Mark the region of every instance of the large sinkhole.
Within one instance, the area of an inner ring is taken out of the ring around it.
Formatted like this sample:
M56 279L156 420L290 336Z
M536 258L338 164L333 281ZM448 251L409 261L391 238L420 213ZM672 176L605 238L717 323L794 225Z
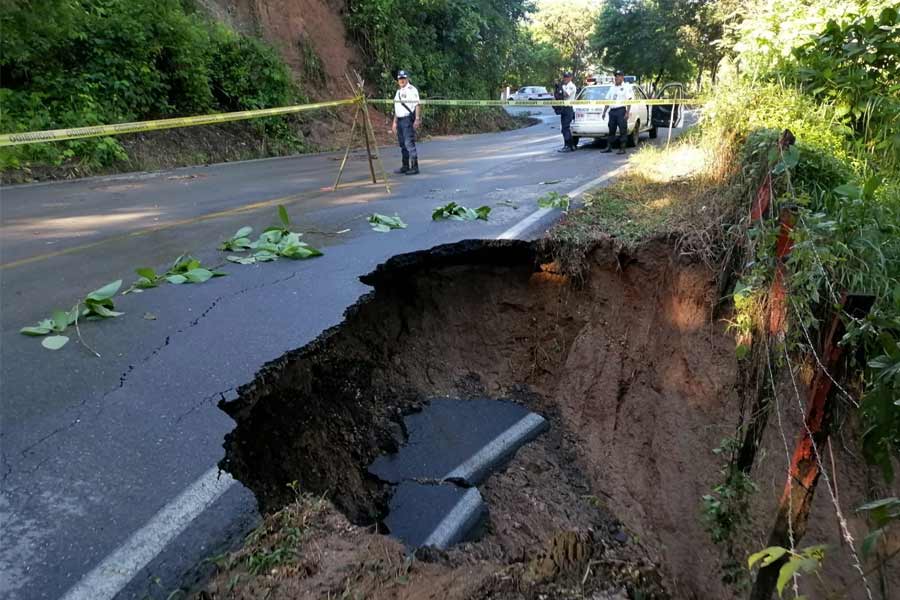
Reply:
M583 273L575 279L558 273L551 256L537 243L514 241L467 241L394 257L361 279L373 289L346 312L345 320L311 343L267 365L236 399L221 406L238 424L227 437L221 466L253 491L263 512L277 511L293 498L288 484L296 480L303 489L326 495L354 524L384 524L397 484L372 475L371 464L398 451L408 439L406 419L437 399L475 402L487 399L516 404L547 419L550 429L521 448L507 468L480 486L489 512L483 538L469 548L484 555L515 559L569 531L576 547L586 535L605 547L640 538L646 559L677 575L677 585L710 596L713 568L691 548L708 540L697 517L698 498L716 483L718 465L710 450L733 429L737 400L734 343L711 313L717 298L716 274L702 264L679 258L667 241L652 241L629 253L602 243L585 256Z

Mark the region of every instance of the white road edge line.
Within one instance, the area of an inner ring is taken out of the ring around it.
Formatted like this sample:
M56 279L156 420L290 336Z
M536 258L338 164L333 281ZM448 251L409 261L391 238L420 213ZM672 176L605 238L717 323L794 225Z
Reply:
M483 504L480 493L474 487L468 489L452 509L429 535L421 545L426 546L431 546L442 549L454 542L459 533L468 528L464 525L473 519Z
M61 600L105 600L114 598L134 577L137 573L153 560L167 544L185 529L194 519L237 482L229 474L222 472L215 465L172 501L155 514L147 523L84 577L63 596Z
M546 420L535 413L529 413L494 438L479 451L444 476L443 480L462 480L471 486L439 523L421 545L443 549L462 538L473 525L483 504L482 498L474 484L480 483L480 478L491 464L509 454L511 449L517 448L531 437L546 424Z
M513 226L497 236L497 240L507 240L516 239L546 215L557 209L549 208L540 208ZM580 186L567 194L572 200L586 191L611 179L626 171L628 164L619 167L603 175Z
M179 534L187 528L189 524L236 482L229 474L219 471L218 467L214 466L158 512L141 528L62 596L60 600L111 600ZM553 209L539 209L500 235L495 239L514 239ZM569 197L573 199L588 190L618 175L626 169L626 164L606 174L588 182L569 193ZM460 507L461 500L445 521ZM437 528L432 536L439 534Z
M499 461L520 445L538 433L546 425L546 419L535 413L529 413L496 437L471 457L459 465L442 478L446 480L462 480L471 485L479 484L481 478L495 461Z

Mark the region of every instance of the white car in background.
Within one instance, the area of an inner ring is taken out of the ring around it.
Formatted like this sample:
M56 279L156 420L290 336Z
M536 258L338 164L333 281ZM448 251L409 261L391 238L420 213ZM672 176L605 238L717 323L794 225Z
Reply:
M521 88L509 96L508 101L521 101L544 100L553 100L553 94L548 91L546 87L540 86L527 86Z
M639 103L630 106L630 112L627 124L627 145L632 147L637 145L641 133L648 132L650 138L656 138L658 127L680 126L681 114L681 105L651 105ZM573 142L577 145L581 138L607 139L609 135L608 115L603 117L604 106L581 106L574 106L575 116L571 126ZM651 96L640 85L632 85L636 101L652 99L672 99L684 97L682 84L667 84L655 96ZM575 100L604 100L611 85L607 84L584 86Z

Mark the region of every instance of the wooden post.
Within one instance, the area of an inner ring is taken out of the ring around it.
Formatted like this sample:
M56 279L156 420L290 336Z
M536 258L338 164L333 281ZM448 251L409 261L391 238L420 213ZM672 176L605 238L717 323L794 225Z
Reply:
M790 466L789 479L785 486L773 528L768 541L768 546L790 547L792 530L794 545L802 538L806 531L809 512L819 477L821 456L817 456L817 449L824 448L828 441L835 403L831 398L833 379L839 377L843 348L838 345L846 330L839 314L835 314L825 338L821 359L821 366L817 366L809 392L809 404L805 418L805 426L795 449ZM783 558L760 569L751 593L751 600L769 600L775 587L780 569L787 559ZM856 318L864 317L874 303L874 296L853 295L845 298L842 304L846 312Z
M758 189L755 199L751 206L750 218L754 221L761 219L766 212L773 198L771 170L772 165L767 163L767 168L766 175L762 184ZM785 150L796 141L795 137L790 130L785 129L780 138L778 143L780 150Z
M361 108L358 104L355 111L347 147L339 168L339 172L333 187L333 191L336 191L340 182L350 153L353 140L360 114Z
M374 152L375 158L378 163L387 193L391 193L388 177L381 160L377 145L377 140L374 129L371 122L368 106L363 96L362 108L365 122L372 137L372 142L374 146ZM369 156L370 170L372 171L373 183L376 182L372 161L372 154L370 151ZM360 94L364 94L363 83L360 79L359 84ZM368 141L367 148L368 150Z
M785 273L785 267L784 260L792 248L793 242L790 236L795 224L794 207L784 207L781 212L779 220L780 226L779 236L776 245L776 263L773 281L769 296L769 313L768 334L777 338L783 336L787 313L786 290L784 283Z
M359 74L355 74L357 81L355 85L346 73L345 78L350 89L356 96L358 102L351 129L349 142L339 169L339 172L332 190L336 190L342 177L350 152L357 123L362 119L361 130L363 134L372 183L378 183L374 165L377 160L388 193L391 192L389 182L378 152L376 135L370 119L364 88L364 82Z
M364 101L363 100L364 122L364 136L367 153L367 157L372 181L372 183L377 183L372 154L369 137L371 124L369 120L368 111ZM371 135L375 135L373 131ZM377 145L377 141L375 141L376 147Z
M769 316L767 330L761 334L776 338L783 338L786 316L786 290L784 285L785 269L784 261L792 247L791 233L795 220L793 208L783 208L779 219L780 231L776 246L776 257L775 272L769 294ZM767 421L769 406L769 392L765 389L759 389L751 413L751 417L737 459L737 466L742 472L749 473L754 463L756 450L761 442ZM771 357L765 357L768 362Z
M784 285L785 269L784 260L792 248L791 231L794 225L793 207L785 207L781 212L779 218L780 231L776 246L776 263L774 276L769 295L769 315L767 327L761 334L777 338L783 338L786 316L786 289ZM756 451L760 443L768 420L770 391L762 387L757 389L750 413L750 418L737 458L736 467L745 473L750 473L755 459ZM773 166L767 157L767 166L766 175L756 193L751 205L750 216L753 221L762 220L767 213L773 197L771 170ZM783 151L796 142L795 136L786 128L778 140L778 148ZM761 367L759 362L754 361L750 371L750 381L756 381Z
M674 114L676 110L682 110L683 112L683 105L679 105L673 104L670 113L670 119L668 131L667 135L666 148L668 150L671 138L672 129L674 124ZM676 101L680 100L681 92L682 87L678 86L676 94ZM652 107L651 109L651 122L652 120ZM676 106L681 106L681 108L677 109Z

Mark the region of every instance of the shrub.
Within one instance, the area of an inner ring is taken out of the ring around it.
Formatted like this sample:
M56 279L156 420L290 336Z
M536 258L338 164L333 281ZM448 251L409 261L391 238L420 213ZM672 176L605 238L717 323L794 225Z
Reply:
M198 15L186 12L180 0L9 0L0 10L0 24L4 34L0 43L0 72L2 76L0 130L12 132L82 126L288 104L298 96L286 67L272 49L258 41L210 24ZM12 147L0 152L0 168L24 166L32 162L57 165L74 160L89 168L107 165L126 158L123 148L113 137L70 142ZM288 129L267 124L266 130L281 135ZM53 20L38 16L53 14Z

